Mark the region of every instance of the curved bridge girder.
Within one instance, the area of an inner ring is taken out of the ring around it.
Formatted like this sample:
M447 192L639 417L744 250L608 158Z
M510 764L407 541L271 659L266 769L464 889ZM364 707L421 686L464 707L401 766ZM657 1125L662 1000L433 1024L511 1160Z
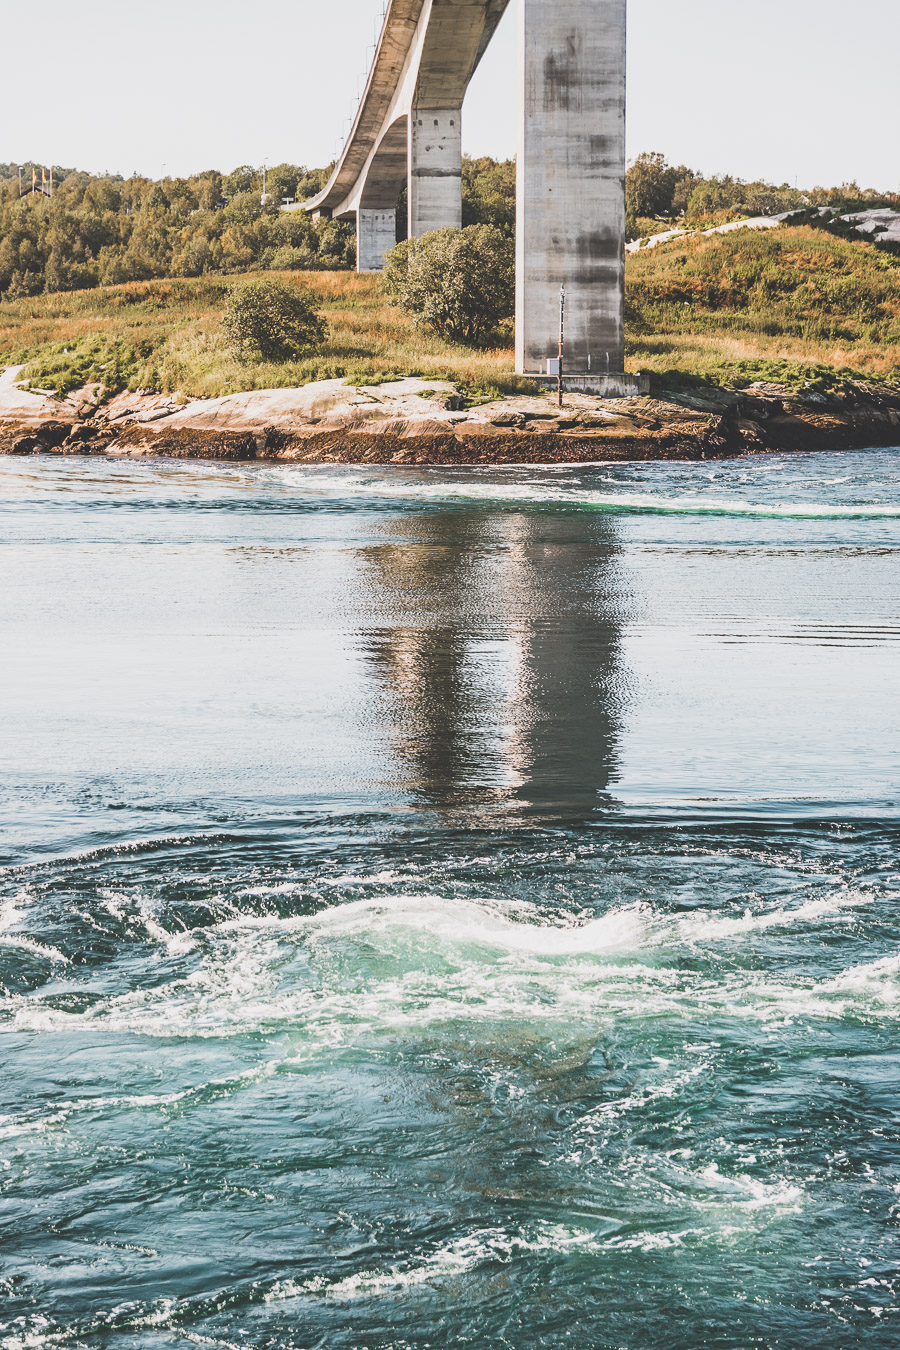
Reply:
M396 204L405 180L409 188L409 233L414 236L447 225L461 224L461 111L466 89L510 0L390 0L373 64L353 127L327 187L305 207L315 215L345 216L357 213L360 270L377 270L382 265L387 226L382 214ZM363 237L374 227L370 211L378 211L377 240ZM406 125L406 144L401 148L399 127ZM389 204L395 182L400 182Z
M370 161L360 197L360 209L394 209L406 183L408 168L408 139L409 135L408 118L404 115L390 125L381 139Z

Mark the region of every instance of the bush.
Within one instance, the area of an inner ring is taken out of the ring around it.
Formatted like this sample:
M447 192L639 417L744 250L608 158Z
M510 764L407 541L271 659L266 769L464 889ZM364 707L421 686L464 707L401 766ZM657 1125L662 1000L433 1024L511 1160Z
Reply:
M502 230L490 225L473 225L460 230L445 228L399 244L386 257L385 284L389 293L421 325L427 325L443 337L468 343L484 343L495 331L498 325L513 314L515 302L515 244Z
M510 236L514 236L516 221L516 165L514 160L497 162L488 157L473 159L468 156L462 156L462 212L464 225L479 224L494 225Z
M316 307L316 296L310 291L272 280L264 280L232 289L229 293L223 324L231 344L241 360L283 361L292 359L320 345L326 337L327 325Z

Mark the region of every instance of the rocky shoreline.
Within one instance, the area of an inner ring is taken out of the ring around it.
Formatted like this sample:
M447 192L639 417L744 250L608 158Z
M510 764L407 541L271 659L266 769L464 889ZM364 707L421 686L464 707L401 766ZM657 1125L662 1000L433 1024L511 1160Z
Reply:
M0 375L0 453L169 457L234 461L265 460L391 464L460 465L581 462L603 460L698 460L777 451L845 450L900 444L900 388L859 382L834 395L761 383L739 392L714 388L613 400L567 394L562 413L548 396L516 396L470 408L451 384L411 379L362 388L333 380L287 390L261 390L190 402L146 391L102 399L100 389L91 386L62 397L21 387L20 368L9 368Z

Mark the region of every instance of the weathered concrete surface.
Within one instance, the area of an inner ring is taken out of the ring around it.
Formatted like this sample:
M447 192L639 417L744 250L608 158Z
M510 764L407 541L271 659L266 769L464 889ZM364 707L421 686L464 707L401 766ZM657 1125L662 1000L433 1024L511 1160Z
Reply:
M460 228L462 224L462 189L461 108L431 108L419 105L415 108L410 121L409 192L409 237L415 237L445 227Z
M565 370L572 388L610 396L619 385L623 396L637 391L624 377L625 89L626 0L519 0L522 95L518 187L516 332L518 372L540 378L558 349L560 287L565 283L568 307ZM393 241L389 217L405 182L409 190L409 236L461 225L461 108L467 85L510 0L391 0L367 87L346 147L325 190L304 206L314 214L357 218L359 270L379 270Z
M617 374L624 370L625 96L626 0L520 0L520 59L522 94L518 182L516 354L518 372L535 376L547 370L546 362L557 355L561 285L566 287L565 372L575 375Z
M649 377L643 377L626 373L596 374L580 375L568 373L564 374L563 383L566 395L580 394L602 399L628 398L649 392ZM552 392L558 389L559 381L557 376L544 377L540 376L531 376L535 384Z
M361 272L377 272L383 270L386 253L396 244L396 208L376 209L360 207L357 218L357 270Z
M366 209L385 211L394 208L405 184L409 189L409 235L461 224L461 109L467 86L510 0L390 0L369 79L349 139L324 192L303 205L310 213L341 218L356 216L361 239L360 270L374 270L387 231L376 236L359 212Z

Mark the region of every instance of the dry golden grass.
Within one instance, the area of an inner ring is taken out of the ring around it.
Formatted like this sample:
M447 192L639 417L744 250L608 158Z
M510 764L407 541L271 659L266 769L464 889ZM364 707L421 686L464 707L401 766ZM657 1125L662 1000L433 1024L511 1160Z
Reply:
M749 363L789 363L857 370L871 376L894 377L900 372L900 261L867 243L844 240L807 227L785 227L767 232L744 231L674 242L628 259L628 364L661 372L676 371L714 379L727 377L729 368Z
M226 345L221 323L227 293L241 278L206 277L153 281L26 299L0 305L0 363L29 362L29 373L40 387L72 387L90 378L117 385L212 396L254 388L296 386L327 377L365 383L412 375L452 381L473 390L513 393L530 387L515 375L511 338L493 350L457 346L414 326L409 317L387 302L378 277L345 272L269 273L315 291L329 325L328 339L320 353L290 363L240 363ZM848 242L806 227L705 237L677 242L628 259L628 370L648 368L663 377L695 376L725 382L744 377L754 366L825 367L891 378L900 374L900 262L865 243Z
M0 306L0 353L6 363L31 362L30 373L37 384L82 378L86 364L98 368L94 378L103 378L102 367L114 364L127 384L195 395L213 396L253 388L294 386L325 378L345 378L360 383L412 375L449 380L476 389L513 392L526 386L514 375L512 345L483 350L450 344L432 333L415 328L408 316L386 302L377 277L345 272L267 273L289 283L307 286L317 294L329 326L328 338L319 354L286 363L243 363L227 347L221 324L226 295L236 279L204 278L156 281L27 299Z

